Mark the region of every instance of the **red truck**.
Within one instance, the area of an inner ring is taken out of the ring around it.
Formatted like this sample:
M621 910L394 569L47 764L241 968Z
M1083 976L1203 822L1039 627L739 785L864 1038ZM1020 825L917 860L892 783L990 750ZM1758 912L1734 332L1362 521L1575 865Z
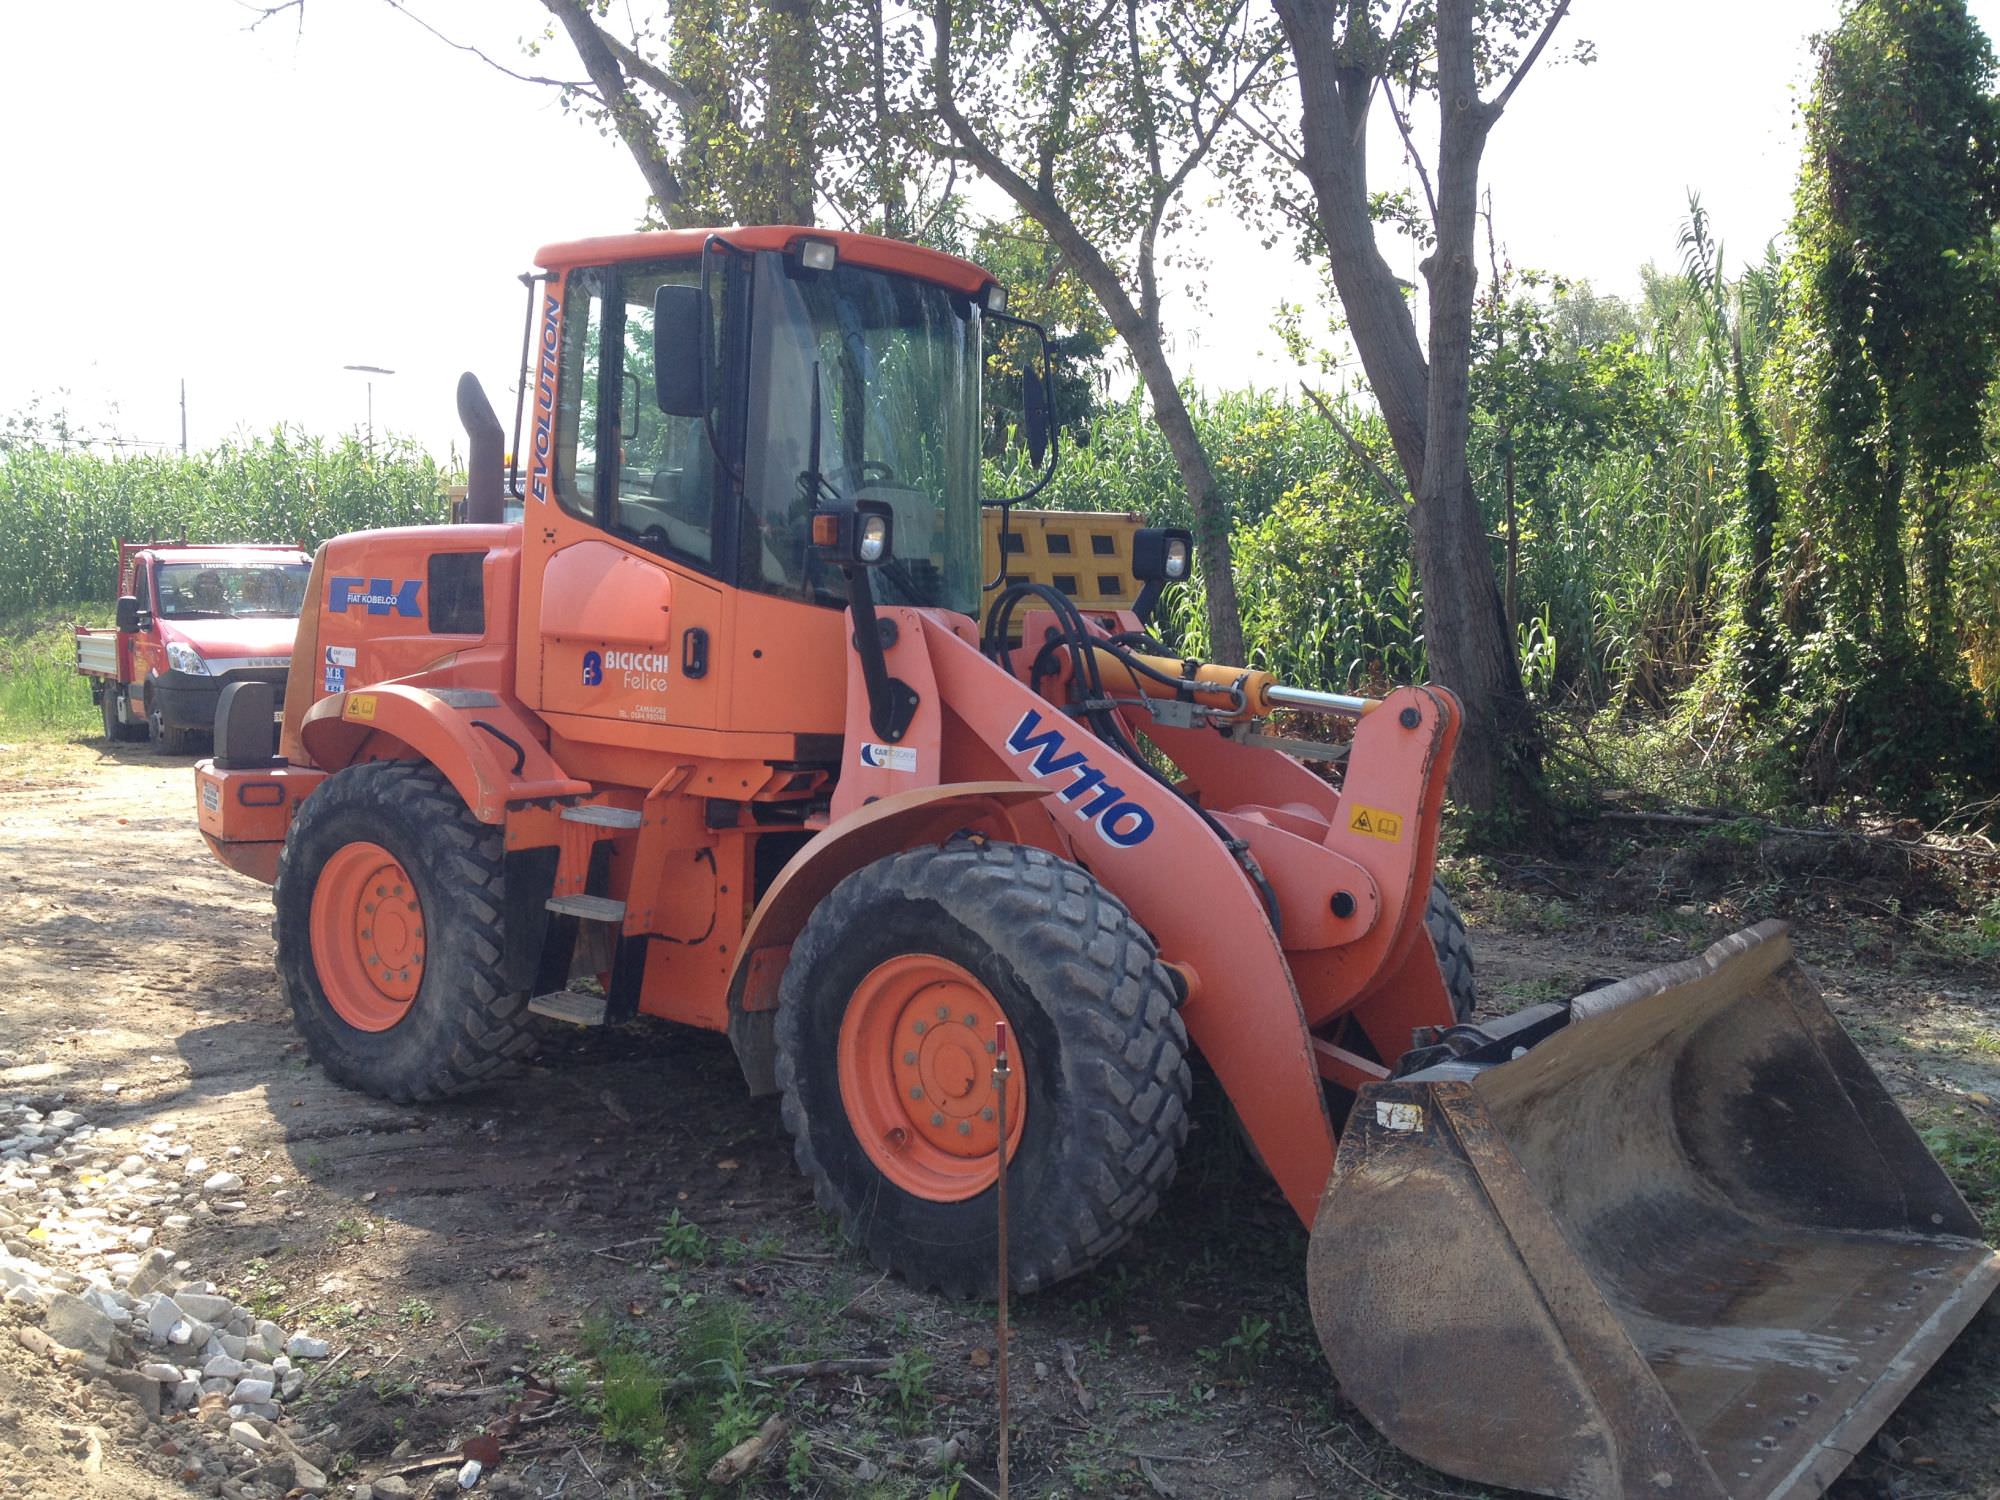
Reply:
M210 733L218 700L228 682L247 680L271 682L281 704L310 567L309 555L295 546L271 544L192 545L176 542L120 543L115 628L76 630L77 669L89 682L102 710L105 737L112 741L150 738L161 753L185 753L195 738Z

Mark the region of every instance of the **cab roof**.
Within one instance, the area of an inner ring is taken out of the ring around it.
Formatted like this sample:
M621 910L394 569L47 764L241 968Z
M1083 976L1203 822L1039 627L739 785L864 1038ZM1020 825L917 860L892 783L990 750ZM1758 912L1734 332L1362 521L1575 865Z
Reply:
M746 228L705 228L633 233L560 242L543 247L535 256L536 264L555 272L583 266L697 255L711 235L744 250L785 250L804 238L835 243L840 260L868 268L907 275L976 296L995 279L973 262L917 245L866 234L798 226L761 226Z

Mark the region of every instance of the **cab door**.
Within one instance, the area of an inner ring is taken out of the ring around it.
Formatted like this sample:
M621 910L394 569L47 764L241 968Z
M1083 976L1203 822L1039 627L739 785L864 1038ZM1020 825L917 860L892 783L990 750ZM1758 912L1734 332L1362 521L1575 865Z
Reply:
M727 667L720 649L723 593L714 575L724 541L716 525L722 478L702 419L663 414L655 398L654 296L661 284L698 282L699 262L684 261L571 271L564 281L560 306L559 373L543 371L557 387L548 492L539 512L531 492L525 540L530 554L542 553L537 586L523 591L536 665L532 702L543 712L684 728L718 727Z

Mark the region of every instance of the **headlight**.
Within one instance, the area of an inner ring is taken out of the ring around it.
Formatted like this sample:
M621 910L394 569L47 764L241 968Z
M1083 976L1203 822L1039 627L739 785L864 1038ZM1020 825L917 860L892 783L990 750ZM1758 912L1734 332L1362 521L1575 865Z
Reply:
M890 525L889 516L882 514L864 514L859 517L859 529L856 542L856 553L858 560L864 563L876 563L884 560L888 552Z
M169 642L166 647L166 655L171 668L189 675L210 675L208 664L193 647L178 642Z

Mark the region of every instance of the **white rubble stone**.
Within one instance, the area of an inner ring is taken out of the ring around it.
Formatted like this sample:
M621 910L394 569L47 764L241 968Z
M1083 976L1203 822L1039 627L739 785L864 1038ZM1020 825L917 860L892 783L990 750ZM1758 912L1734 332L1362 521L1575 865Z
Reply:
M245 1371L244 1363L239 1359L223 1354L209 1360L202 1366L203 1377L234 1380L242 1376Z
M237 1381L232 1393L232 1403L247 1405L268 1402L274 1394L274 1383L268 1379L243 1378Z
M147 1312L147 1330L154 1341L160 1343L170 1342L173 1330L185 1323L179 1306L172 1296L161 1293L153 1301ZM187 1342L184 1337L180 1342Z
M157 1380L163 1383L178 1385L185 1378L181 1368L161 1361L149 1361L141 1364L139 1372L148 1378Z
M286 1342L285 1353L295 1359L321 1359L327 1357L330 1347L327 1341L310 1337L302 1333L296 1333Z
M234 1308L230 1298L184 1289L175 1296L185 1314L213 1324L227 1322Z
M252 1452L260 1452L269 1446L268 1439L247 1421L240 1420L233 1423L227 1432L231 1441Z

